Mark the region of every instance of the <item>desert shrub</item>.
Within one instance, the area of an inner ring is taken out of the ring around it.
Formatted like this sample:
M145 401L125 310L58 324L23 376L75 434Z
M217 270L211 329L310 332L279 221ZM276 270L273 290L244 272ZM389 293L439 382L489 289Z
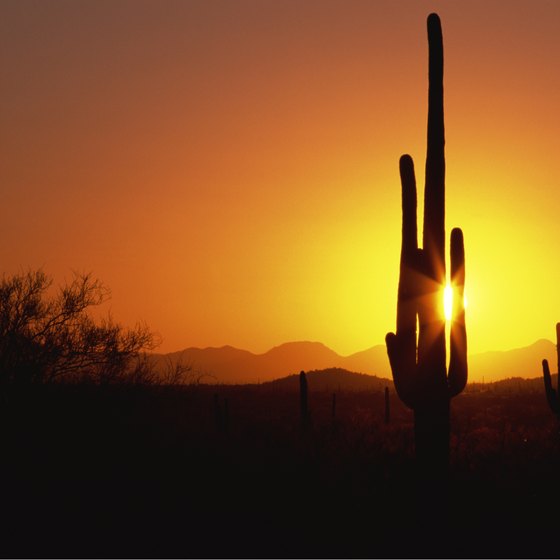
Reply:
M91 311L105 302L110 296L110 291L100 280L93 278L91 274L74 273L72 280L54 289L52 280L42 269L3 277L0 282L0 385L43 383L58 381L86 381L96 383L135 382L150 382L153 378L153 371L142 357L143 352L156 347L156 336L143 324L138 324L133 328L126 328L115 322L110 315L95 319Z

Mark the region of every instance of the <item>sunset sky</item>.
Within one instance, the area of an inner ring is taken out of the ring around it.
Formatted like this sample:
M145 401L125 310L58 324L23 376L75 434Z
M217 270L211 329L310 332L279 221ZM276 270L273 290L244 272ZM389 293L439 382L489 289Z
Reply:
M91 271L113 290L109 308L115 319L130 326L141 319L162 336L161 352L227 344L259 353L286 341L319 340L343 355L383 343L386 332L394 330L401 228L399 156L412 154L422 194L427 112L427 15L434 10L441 16L444 37L447 188L446 228L463 227L467 267L467 326L470 352L511 349L553 336L560 311L560 3L556 0L495 1L349 0L80 0L0 0L0 272L8 274L40 266L60 283L74 271Z

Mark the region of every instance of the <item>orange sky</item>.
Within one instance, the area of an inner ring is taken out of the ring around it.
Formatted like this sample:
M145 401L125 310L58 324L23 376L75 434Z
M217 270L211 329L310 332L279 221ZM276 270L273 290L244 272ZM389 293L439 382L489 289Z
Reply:
M556 0L499 1L344 0L52 1L4 0L0 4L0 189L0 270L7 273L42 266L60 282L74 270L92 271L112 288L112 315L127 325L143 319L164 338L160 351L227 344L257 352L290 340L319 340L344 355L382 343L387 331L394 330L400 238L400 191L398 161L403 152L413 155L423 188L427 107L427 61L426 16L433 10L441 15L444 36L447 181L447 229L462 226L466 242L469 351L506 350L554 336L554 325L560 318L560 167L557 163L560 133L560 6Z

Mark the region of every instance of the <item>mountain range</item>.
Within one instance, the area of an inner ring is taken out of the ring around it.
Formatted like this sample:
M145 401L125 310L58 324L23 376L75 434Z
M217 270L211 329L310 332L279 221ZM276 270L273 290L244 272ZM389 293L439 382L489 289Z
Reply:
M191 366L194 371L203 376L201 381L229 384L262 383L290 375L302 371L336 368L377 376L381 378L392 378L385 345L380 345L346 356L341 356L320 342L301 341L286 343L273 348L263 354L256 354L229 346L203 348L187 348L178 352L154 355L153 359L159 365L180 363ZM541 363L543 358L548 358L552 371L556 371L556 347L551 341L542 339L529 346L506 351L495 351L469 355L469 382L491 382L513 377L530 378L540 377L542 373Z

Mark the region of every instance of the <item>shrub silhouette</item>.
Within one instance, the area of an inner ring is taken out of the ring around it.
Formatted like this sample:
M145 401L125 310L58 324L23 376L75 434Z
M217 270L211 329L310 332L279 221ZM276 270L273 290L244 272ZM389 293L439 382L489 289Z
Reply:
M558 367L557 372L559 372L558 379L558 392L553 389L550 371L548 362L545 358L542 362L543 374L546 397L552 412L559 416L560 412L560 323L556 323L556 343L558 363Z
M107 287L89 274L75 274L71 281L57 290L53 295L48 295L53 281L41 269L0 279L0 385L42 383L54 381L86 381L98 383L121 382L147 382L153 373L146 360L142 358L141 352L155 347L155 337L144 324L131 329L125 329L108 317L95 321L89 313L90 308L99 306L109 298L110 293Z
M414 411L415 451L426 493L433 493L441 489L439 480L446 477L449 463L450 399L464 390L467 380L466 334L463 301L463 291L465 274L463 237L461 229L454 229L451 234L451 279L455 290L453 322L451 326L450 361L448 372L446 365L446 345L442 295L446 277L445 248L445 171L443 93L443 45L440 18L435 14L430 14L427 20L429 51L429 100L423 236L423 248L418 248L417 231L417 205L416 184L412 157L404 154L400 160L400 172L402 188L402 240L398 294L396 333L389 333L385 338L396 390L401 400ZM418 316L419 327L418 342L416 329Z

